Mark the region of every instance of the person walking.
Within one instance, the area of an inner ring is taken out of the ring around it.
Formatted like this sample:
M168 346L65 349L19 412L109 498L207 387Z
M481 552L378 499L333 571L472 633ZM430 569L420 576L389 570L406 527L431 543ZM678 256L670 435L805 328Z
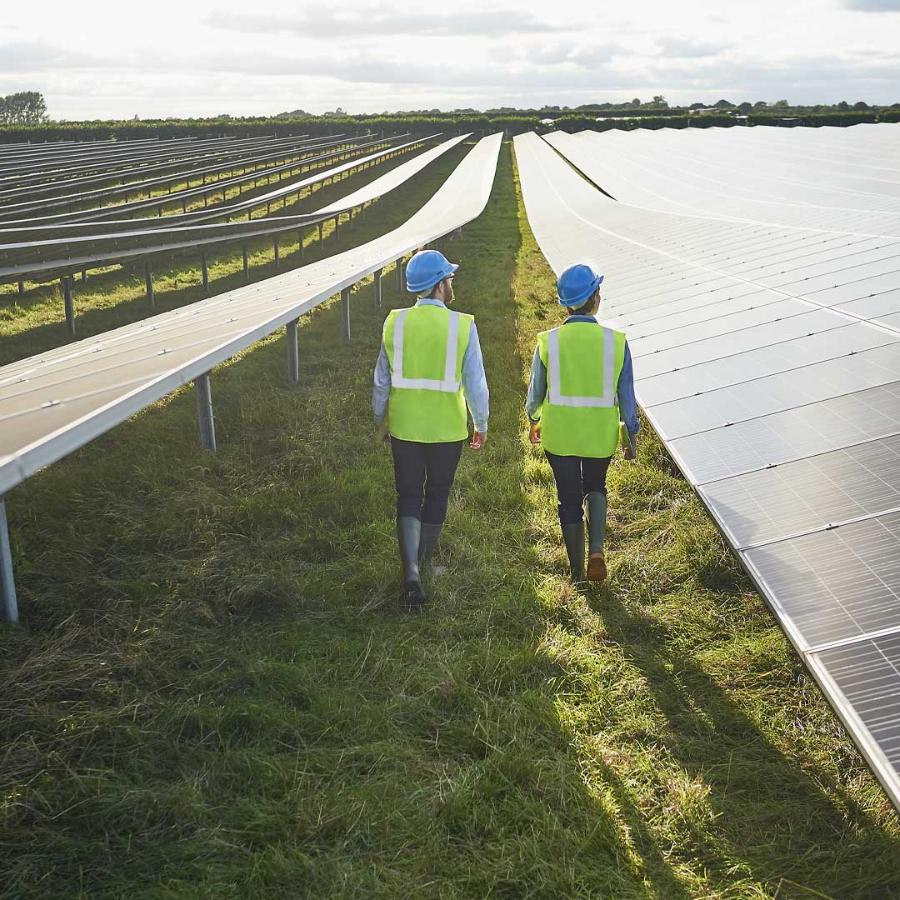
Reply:
M573 583L584 581L585 563L583 507L587 507L589 555L586 574L589 581L602 582L608 575L604 547L607 506L606 472L620 440L620 417L624 421L623 438L625 458L634 459L639 426L634 390L631 354L624 333L602 325L597 319L603 277L586 264L576 264L564 270L557 282L558 302L568 311L565 324L539 334L532 364L526 407L530 423L529 438L534 445L542 445L554 475L558 497L558 513Z
M384 323L382 344L375 369L372 404L376 426L383 429L391 445L397 495L397 535L403 571L403 598L408 607L421 609L428 601L421 582L421 570L430 562L445 520L450 492L468 431L467 406L474 428L469 447L479 452L486 444L489 414L489 394L474 316L448 309L454 300L452 279L459 266L448 261L438 250L423 250L411 257L406 270L407 291L420 296L412 307L392 310Z

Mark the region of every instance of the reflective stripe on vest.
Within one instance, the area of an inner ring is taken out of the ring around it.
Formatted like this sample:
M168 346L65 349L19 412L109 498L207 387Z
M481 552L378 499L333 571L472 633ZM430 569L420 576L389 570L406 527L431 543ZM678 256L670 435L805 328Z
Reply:
M395 317L393 339L393 363L391 377L392 386L396 388L437 391L444 393L458 393L462 385L456 378L460 314L456 312L449 312L449 318L444 375L444 379L407 378L403 376L404 332L405 319L410 310L406 308L398 312Z
M552 405L574 407L609 408L616 405L615 362L615 332L611 329L602 326L604 334L603 359L603 388L604 392L602 396L579 396L563 394L561 388L559 343L559 329L553 329L547 334L548 342L547 348L549 375L549 387L548 400Z

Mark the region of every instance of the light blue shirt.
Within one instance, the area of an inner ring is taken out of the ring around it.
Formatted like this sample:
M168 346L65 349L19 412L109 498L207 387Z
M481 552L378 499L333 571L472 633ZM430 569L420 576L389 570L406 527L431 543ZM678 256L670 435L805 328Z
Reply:
M620 415L626 426L627 431L631 434L636 434L639 429L639 424L633 380L633 365L629 347L626 340L623 366L617 383L617 393ZM535 422L539 420L538 412L544 402L547 390L547 373L539 352L536 348L533 360L526 404L526 410L531 421ZM580 322L597 323L596 317L584 315L573 315L568 317L565 324L572 322Z
M485 434L488 429L489 407L489 393L476 326L473 319L471 326L469 341L462 360L462 382L465 398L476 430ZM381 426L387 412L391 381L390 367L383 341L374 372L372 403L373 414L377 425ZM446 308L442 301L434 298L422 298L417 301L416 306L437 306Z

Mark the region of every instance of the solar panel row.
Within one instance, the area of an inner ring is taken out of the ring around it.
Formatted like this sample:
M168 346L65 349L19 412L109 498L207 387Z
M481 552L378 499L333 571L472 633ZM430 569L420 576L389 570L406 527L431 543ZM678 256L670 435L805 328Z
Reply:
M896 735L900 725L900 683L896 644L885 640L900 633L900 212L900 125L784 132L773 129L642 132L518 137L516 149L528 217L541 248L556 271L579 259L594 260L607 275L604 313L627 331L635 360L636 390L642 407L755 579L893 798L900 805ZM877 671L880 680L868 702L866 674ZM618 200L614 203L581 175Z

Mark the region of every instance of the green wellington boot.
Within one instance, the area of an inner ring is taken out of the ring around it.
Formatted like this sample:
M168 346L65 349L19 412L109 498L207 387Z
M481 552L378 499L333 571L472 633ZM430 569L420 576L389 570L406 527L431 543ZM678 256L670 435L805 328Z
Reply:
M418 556L418 561L420 569L424 568L430 565L433 554L437 546L443 526L443 524L435 524L423 522L421 526L421 535Z
M404 574L403 600L410 609L423 609L427 599L421 584L418 562L422 528L421 523L417 518L409 516L402 516L397 519L397 531L399 548Z
M571 580L575 584L583 582L584 578L585 549L584 544L584 528L583 521L575 524L561 524L562 533L570 565Z
M589 581L600 583L606 580L608 573L603 547L604 543L607 511L607 496L600 492L593 492L586 495L586 503L588 522L588 537L589 555L587 569L587 577Z

